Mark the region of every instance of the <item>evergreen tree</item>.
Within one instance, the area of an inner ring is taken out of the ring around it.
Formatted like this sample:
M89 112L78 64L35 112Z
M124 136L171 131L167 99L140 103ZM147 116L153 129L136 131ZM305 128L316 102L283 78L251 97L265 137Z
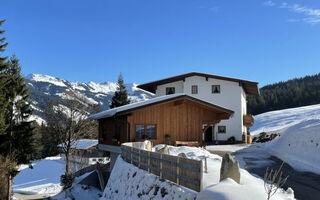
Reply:
M9 62L5 56L0 56L0 154L1 160L4 160L8 165L5 164L6 171L1 170L0 172L2 177L7 177L0 183L0 187L4 186L8 190L0 199L11 199L11 185L13 177L17 174L16 166L23 163L27 163L32 159L34 154L33 135L33 129L31 123L28 119L31 113L29 101L29 96L28 89L20 73L21 69L18 59L14 56L11 57ZM4 37L0 39L0 53L3 53L7 44ZM0 25L4 24L4 20L0 21ZM0 30L0 35L4 33L4 31ZM0 168L4 167L2 161ZM6 166L11 166L10 168Z
M7 106L7 104L5 96L5 89L7 80L5 74L0 73L0 138L5 135L5 131L7 127L7 126L5 123L5 110ZM7 68L8 67L7 58L8 57L2 56L0 54L0 72ZM5 37L1 37L0 40L0 53L2 53L5 51L5 47L9 44L5 42ZM4 30L0 30L0 35L4 34L5 31ZM0 20L0 27L4 22L4 20Z
M128 100L128 95L124 83L122 74L120 73L119 77L118 78L118 86L117 90L112 98L112 102L111 103L110 108L113 108L129 104L130 102L129 98Z

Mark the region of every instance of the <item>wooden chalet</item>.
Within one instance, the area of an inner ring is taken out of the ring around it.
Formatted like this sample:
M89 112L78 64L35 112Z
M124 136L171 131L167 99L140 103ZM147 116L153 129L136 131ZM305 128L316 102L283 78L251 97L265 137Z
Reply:
M118 146L122 143L126 142L141 141L147 139L151 141L155 144L159 144L166 143L174 145L176 141L185 142L198 142L201 146L203 143L203 134L208 127L213 126L221 120L229 119L232 115L233 111L229 110L185 94L174 94L154 98L146 101L135 103L104 111L90 116L90 118L98 120L99 124L99 148L104 150L103 146Z

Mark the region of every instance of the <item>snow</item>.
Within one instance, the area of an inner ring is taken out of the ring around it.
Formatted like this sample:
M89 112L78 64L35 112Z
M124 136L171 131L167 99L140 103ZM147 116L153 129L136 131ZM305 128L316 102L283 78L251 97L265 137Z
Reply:
M72 144L71 148L78 149L88 149L94 146L98 145L98 140L88 139L80 139L76 141ZM60 144L57 146L62 147L63 147L64 144Z
M276 132L280 133L282 132L287 128L294 125L299 123L305 120L312 119L319 119L320 117L320 104L315 105L307 106L306 106L295 108L280 110L263 113L258 115L254 116L254 120L255 120L254 124L250 129L251 131L251 135L257 135L262 132Z
M106 82L101 84L93 82L89 82L88 85L90 87L90 91L94 93L108 93L116 91L118 87L117 83L113 82Z
M138 168L133 165L126 162L119 156L116 162L109 179L102 198L99 200L109 200L138 199L147 200L152 199L159 200L164 199L187 200L192 200L196 198L197 193L193 191L183 187L175 185L168 181L164 181L160 180L158 176L152 174Z
M232 145L210 145L206 146L206 150L211 151L220 151L231 152L235 152L248 147L251 145L247 144L234 144Z
M280 133L280 136L272 141L258 146L259 147L284 161L297 170L314 172L320 174L320 136L319 132L320 128L320 104L308 106L268 112L255 116L255 124L252 128L251 135L256 135L263 131L270 133L273 132Z
M61 191L60 181L60 177L64 172L64 160L60 157L49 157L42 160L36 161L32 163L34 169L27 168L27 166L23 165L19 167L20 173L14 178L13 185L13 190L14 192L30 194L45 194L49 196L55 195Z
M220 175L220 170L222 159L219 155L212 154L203 148L189 147L184 146L180 147L168 146L169 148L170 155L177 155L180 153L185 153L188 158L203 161L206 157L208 165L208 171L203 173L203 191L199 193L181 186L176 185L166 180L162 181L156 176L138 168L124 161L119 156L115 165L102 198L99 200L116 199L194 199L195 197L199 200L209 199L220 200L249 200L247 199L264 200L268 198L264 188L264 183L262 179L254 176L249 173L244 169L240 169L241 177L240 185L229 178L219 183ZM294 196L293 192L290 188L286 191L280 189L271 200L294 200ZM158 193L161 189L166 191L167 195L163 197ZM164 147L164 145L158 145L152 148L153 151ZM159 191L155 192L157 187L159 187Z
M34 81L39 82L47 82L57 86L64 87L68 87L64 84L63 80L47 75L37 74L32 74L27 77L27 78Z
M148 105L159 102L183 96L185 96L186 95L182 93L180 94L175 94L163 96L161 96L144 101L133 103L115 108L104 111L93 115L89 116L89 118L94 119L100 119L102 118L114 116L116 114L120 112L139 107Z
M292 126L285 130L281 135L281 136L272 141L265 144L265 148L268 152L284 161L297 170L314 172L320 174L320 124L320 119L309 119L311 120L306 120Z
M72 187L50 198L53 200L70 200L74 199L79 200L99 200L102 194L101 193L97 188L89 186L87 186L79 184L80 181L82 180L92 172L89 172L79 177L75 177L74 183L73 183Z

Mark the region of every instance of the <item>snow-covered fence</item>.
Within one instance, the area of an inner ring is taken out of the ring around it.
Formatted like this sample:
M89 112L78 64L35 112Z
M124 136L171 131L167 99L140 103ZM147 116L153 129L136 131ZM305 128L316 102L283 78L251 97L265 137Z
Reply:
M163 154L156 152L147 151L140 148L142 143L135 142L133 143L125 143L121 145L121 156L125 161L134 165L141 169L145 170L158 176L162 179L166 179L175 183L199 192L202 190L202 183L203 171L202 161L195 160L176 156Z

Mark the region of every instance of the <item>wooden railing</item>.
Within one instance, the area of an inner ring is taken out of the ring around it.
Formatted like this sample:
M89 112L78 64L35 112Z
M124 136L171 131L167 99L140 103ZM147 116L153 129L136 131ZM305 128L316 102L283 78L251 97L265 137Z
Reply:
M145 170L160 177L160 179L165 179L193 190L200 192L202 188L203 166L202 161L194 160L186 158L153 152L140 149L142 142L135 142L133 143L123 143L121 146L121 156L125 161L134 165L141 169Z
M249 127L253 126L254 122L254 119L252 115L250 114L246 114L248 115L244 115L243 118L243 122L244 126Z

